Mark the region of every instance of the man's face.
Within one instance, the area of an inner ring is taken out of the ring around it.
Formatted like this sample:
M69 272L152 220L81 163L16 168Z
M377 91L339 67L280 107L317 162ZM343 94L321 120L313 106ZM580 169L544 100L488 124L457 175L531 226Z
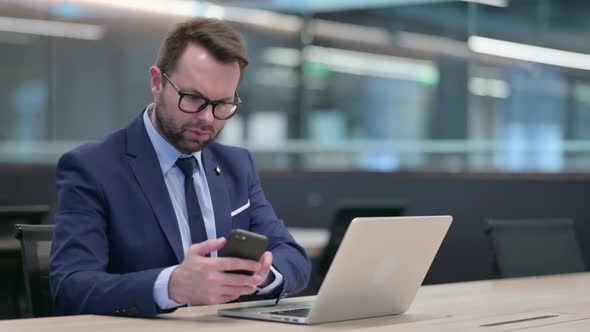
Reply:
M182 153L189 154L201 150L217 137L225 125L225 120L219 120L214 117L211 104L202 111L194 114L183 113L178 107L179 96L171 83L166 80L158 67L150 67L152 91L155 101L155 106L151 116L152 123L161 135L171 144ZM237 62L229 63L223 63L214 58L205 48L194 44L189 44L180 59L174 72L166 73L181 91L200 95L215 101L232 101L240 79L240 69Z

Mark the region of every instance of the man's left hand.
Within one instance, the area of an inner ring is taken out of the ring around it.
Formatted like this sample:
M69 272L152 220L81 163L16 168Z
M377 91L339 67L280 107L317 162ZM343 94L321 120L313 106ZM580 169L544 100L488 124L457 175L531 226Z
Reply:
M273 257L271 251L266 251L262 256L259 262L260 264L260 269L253 274L259 277L262 282L257 287L263 288L269 285L274 279L274 273L270 273L270 268L272 264Z

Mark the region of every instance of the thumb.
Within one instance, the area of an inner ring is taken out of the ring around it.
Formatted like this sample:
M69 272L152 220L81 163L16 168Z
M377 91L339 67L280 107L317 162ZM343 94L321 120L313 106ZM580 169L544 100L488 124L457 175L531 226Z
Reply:
M268 251L266 251L261 258L260 262L262 266L269 266L272 264L273 258L272 252Z
M189 250L191 254L195 254L199 256L205 256L210 253L217 250L222 249L226 242L226 240L223 236L221 238L209 240L198 243L192 245Z

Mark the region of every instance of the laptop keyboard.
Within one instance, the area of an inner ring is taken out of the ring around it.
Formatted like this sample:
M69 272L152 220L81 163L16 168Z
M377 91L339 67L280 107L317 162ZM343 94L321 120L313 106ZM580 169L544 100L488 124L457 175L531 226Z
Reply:
M264 314L277 315L285 316L298 317L307 317L311 309L312 308L297 308L299 309L280 310L278 311L264 312Z

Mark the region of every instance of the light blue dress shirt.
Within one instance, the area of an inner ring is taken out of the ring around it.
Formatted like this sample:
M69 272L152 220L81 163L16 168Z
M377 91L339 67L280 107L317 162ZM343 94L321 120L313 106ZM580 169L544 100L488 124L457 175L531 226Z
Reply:
M185 256L192 243L187 215L184 188L184 176L180 169L174 164L179 157L188 157L177 150L162 137L155 129L149 117L154 104L150 104L144 113L143 118L146 129L157 156L171 200L177 220L182 242L183 251ZM196 191L203 218L208 239L217 239L215 217L207 179L202 166L201 150L192 154L196 159L199 166L194 169L193 177ZM171 309L182 305L168 298L168 286L171 274L178 265L175 265L164 269L159 275L154 285L153 296L160 309ZM276 279L269 285L258 291L258 295L267 295L282 284L283 276L271 265L271 270ZM211 257L217 257L217 251L211 253Z

